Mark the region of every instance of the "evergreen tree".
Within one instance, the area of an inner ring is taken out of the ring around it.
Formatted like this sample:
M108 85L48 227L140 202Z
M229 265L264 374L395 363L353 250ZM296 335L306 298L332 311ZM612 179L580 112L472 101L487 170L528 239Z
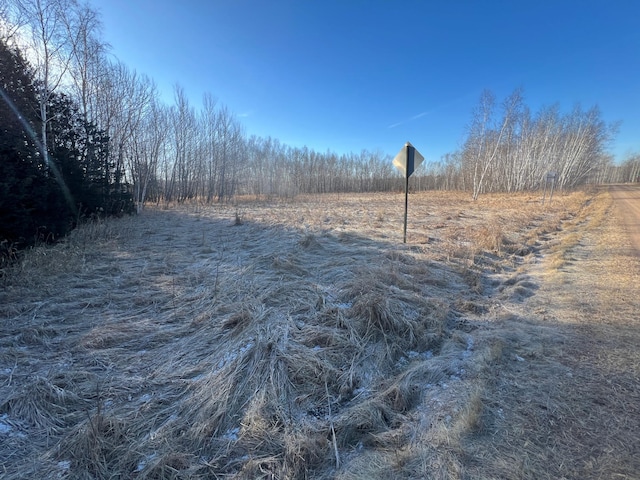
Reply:
M79 218L132 213L134 209L132 196L125 185L117 184L115 179L123 176L109 156L107 135L93 124L86 121L76 105L69 97L61 93L52 94L47 105L47 145L40 145L38 133L42 125L39 110L33 73L19 51L10 48L0 40L0 266L15 249L33 244L37 240L50 241L58 239L75 226ZM43 148L47 149L49 162L45 164Z
M38 228L44 219L41 210L47 199L48 182L42 156L38 147L36 134L39 124L35 110L37 103L35 90L28 65L19 52L0 42L0 118L0 241L4 242L5 248L14 243L30 243Z

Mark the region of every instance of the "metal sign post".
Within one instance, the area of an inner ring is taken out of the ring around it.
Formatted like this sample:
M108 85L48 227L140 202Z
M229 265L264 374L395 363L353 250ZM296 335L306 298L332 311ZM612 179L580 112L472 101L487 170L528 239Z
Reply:
M424 158L408 141L396 156L393 161L394 166L405 173L405 199L404 222L404 228L403 243L406 243L407 233L408 203L409 178L420 164L424 161Z
M551 183L550 194L549 203L551 203L555 186L556 184L556 179L557 175L556 172L550 172L549 176L548 174L548 179L550 179Z

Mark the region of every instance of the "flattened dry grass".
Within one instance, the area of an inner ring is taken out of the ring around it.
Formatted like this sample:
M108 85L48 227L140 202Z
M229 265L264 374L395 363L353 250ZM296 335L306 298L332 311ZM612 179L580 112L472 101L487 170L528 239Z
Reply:
M640 436L639 358L636 346L640 338L638 323L640 308L637 295L640 261L632 251L607 194L601 194L564 223L556 245L528 273L530 282L544 277L536 294L523 301L522 306L512 304L498 335L504 341L500 373L487 370L487 400L485 404L485 428L488 435L468 438L462 442L470 461L466 464L467 474L474 478L635 478L640 468L637 453ZM562 263L559 269L556 265L558 251L562 252Z
M557 273L568 264L576 259L571 257L571 252L579 245L585 233L599 228L606 219L607 213L611 211L612 205L611 197L605 192L600 192L592 200L585 202L583 206L577 210L575 214L567 217L563 223L563 234L556 239L548 247L549 257L545 264L548 273ZM547 233L555 229L546 227L542 232Z
M140 216L82 226L65 243L28 252L2 280L0 339L0 435L11 439L0 447L5 478L259 478L407 478L430 475L436 478L460 477L466 467L460 456L466 438L488 428L492 412L485 386L496 361L503 357L500 341L478 334L495 316L494 307L481 296L495 287L486 272L509 275L526 254L510 247L524 245L544 223L558 223L581 199L567 196L543 208L534 196L488 196L475 203L456 194L433 193L411 196L409 244L401 245L402 202L393 195L308 197L292 202L243 204L240 208L189 206L146 211Z

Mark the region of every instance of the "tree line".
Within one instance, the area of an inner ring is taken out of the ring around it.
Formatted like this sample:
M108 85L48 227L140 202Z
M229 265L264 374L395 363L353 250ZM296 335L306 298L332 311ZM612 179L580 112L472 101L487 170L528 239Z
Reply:
M114 182L129 188L139 209L147 201L181 202L196 198L204 202L227 201L239 194L291 196L300 193L386 190L399 184L399 174L391 167L388 155L364 150L360 153L338 155L332 152L316 152L311 149L285 146L275 139L248 136L236 116L210 93L205 94L201 105L193 106L182 86L175 85L173 103L163 102L159 91L152 79L133 70L109 53L109 46L101 37L100 16L95 10L74 0L10 0L0 11L0 34L7 45L26 53L32 65L39 119L38 137L47 145L48 127L51 122L50 99L61 93L72 101L82 119L104 133L108 146L105 152L115 169Z
M461 149L445 156L442 161L431 165L424 174L430 181L430 188L455 189L470 191L474 200L484 192L513 192L539 189L548 176L552 176L559 189L570 189L587 184L610 182L623 177L607 152L607 148L615 136L618 125L605 123L597 106L586 110L577 105L569 113L562 113L558 104L541 108L535 115L525 104L522 89L517 89L503 100L500 105L491 91L483 92L478 104L472 113L471 123ZM632 182L632 176L626 176Z

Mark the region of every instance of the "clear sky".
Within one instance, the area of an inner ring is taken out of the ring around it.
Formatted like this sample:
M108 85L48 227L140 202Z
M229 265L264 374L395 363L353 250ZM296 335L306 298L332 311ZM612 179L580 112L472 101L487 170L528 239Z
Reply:
M431 162L460 147L473 110L484 88L493 91L500 101L517 87L524 88L525 102L534 113L543 105L560 104L562 111L570 111L578 102L585 109L598 104L607 122L623 121L611 151L621 161L629 151L640 152L640 0L503 0L432 1L352 0L89 0L102 14L104 39L112 45L112 53L129 66L154 79L168 103L173 99L173 84L180 83L195 106L199 106L204 92L209 92L238 116L248 135L271 136L291 146L307 146L321 152L328 150L343 153L377 149L394 156L408 140Z

